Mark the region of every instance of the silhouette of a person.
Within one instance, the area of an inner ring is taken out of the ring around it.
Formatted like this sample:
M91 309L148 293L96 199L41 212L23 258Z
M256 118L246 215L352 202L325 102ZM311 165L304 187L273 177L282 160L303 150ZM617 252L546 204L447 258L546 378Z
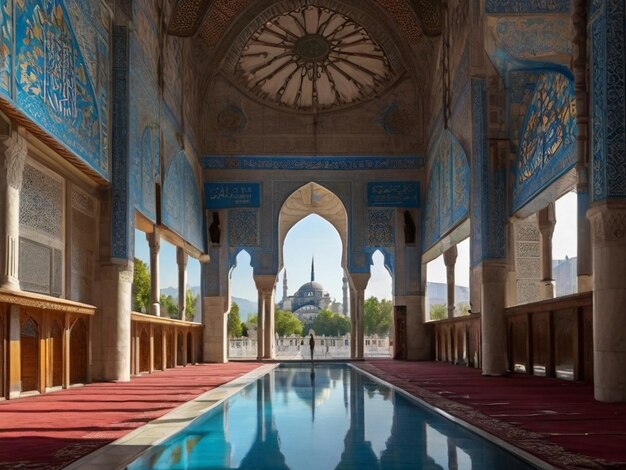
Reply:
M313 361L315 344L315 340L313 335L311 332L309 342L311 357L311 361Z

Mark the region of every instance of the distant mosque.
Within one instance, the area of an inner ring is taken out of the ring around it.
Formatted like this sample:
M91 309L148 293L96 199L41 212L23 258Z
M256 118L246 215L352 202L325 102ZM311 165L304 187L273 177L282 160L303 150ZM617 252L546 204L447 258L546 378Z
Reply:
M287 272L286 269L283 278L283 298L278 304L281 309L291 311L302 321L309 321L315 318L319 314L322 309L328 309L337 314L348 315L348 297L347 279L343 277L343 303L339 303L334 301L320 283L315 281L314 260L312 258L311 269L311 281L304 284L299 288L293 296L288 296Z

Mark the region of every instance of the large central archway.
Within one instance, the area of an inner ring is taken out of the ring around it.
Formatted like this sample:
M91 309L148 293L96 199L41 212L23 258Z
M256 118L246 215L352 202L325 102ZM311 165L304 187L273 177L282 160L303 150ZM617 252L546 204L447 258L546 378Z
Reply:
M287 235L293 227L305 218L313 214L317 215L332 225L340 237L341 245L341 267L343 271L344 282L349 276L347 267L348 239L348 214L345 206L339 197L328 189L314 182L310 182L304 185L289 195L282 205L278 218L278 272L284 268L284 254L285 242ZM347 305L343 305L343 313L347 313ZM344 290L344 304L348 302ZM352 324L352 314L350 320Z
M341 266L347 274L347 251L348 229L348 217L346 209L341 199L328 189L314 182L310 182L292 193L284 202L279 213L278 224L278 254L279 258L278 271L283 269L283 245L288 232L291 228L308 215L316 214L328 221L337 231L342 243L342 253Z

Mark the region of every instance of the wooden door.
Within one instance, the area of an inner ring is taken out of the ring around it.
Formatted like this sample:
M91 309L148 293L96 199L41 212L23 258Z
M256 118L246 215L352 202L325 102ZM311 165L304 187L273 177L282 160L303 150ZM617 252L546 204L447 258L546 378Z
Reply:
M23 392L39 390L39 372L40 368L39 359L39 342L40 336L38 324L34 321L32 317L28 317L22 325L21 331L20 350L21 380L22 385L21 390Z
M155 370L160 370L164 369L163 364L163 351L162 330L160 327L156 328L156 326L153 330L153 350L154 358L153 362Z
M87 382L88 360L88 342L87 327L85 321L81 318L75 322L70 332L70 382L71 384Z
M53 320L50 336L52 358L51 362L52 368L52 381L51 386L63 386L63 328L58 320Z
M394 312L395 336L394 355L394 359L406 359L407 355L407 346L406 321L407 323L406 314L406 306L394 306Z

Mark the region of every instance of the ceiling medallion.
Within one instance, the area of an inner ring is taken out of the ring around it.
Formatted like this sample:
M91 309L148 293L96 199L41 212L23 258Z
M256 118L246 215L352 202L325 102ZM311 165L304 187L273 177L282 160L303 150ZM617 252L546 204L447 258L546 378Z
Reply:
M255 95L276 105L304 112L317 112L353 104L378 95L393 81L394 75L384 51L363 27L344 15L318 5L308 5L273 18L255 32L243 47L236 66L235 74L239 82Z

